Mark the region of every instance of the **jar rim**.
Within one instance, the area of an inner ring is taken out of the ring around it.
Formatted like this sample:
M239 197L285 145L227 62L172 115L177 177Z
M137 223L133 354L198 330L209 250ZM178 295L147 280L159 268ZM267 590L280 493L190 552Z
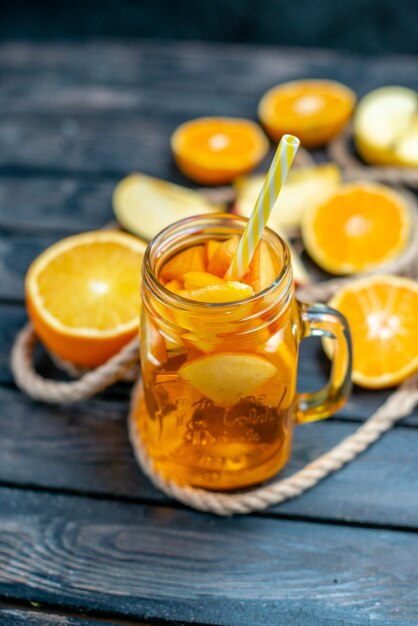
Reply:
M142 267L143 281L152 291L154 296L164 303L176 306L198 309L207 311L211 310L219 312L234 309L240 305L260 302L273 291L282 286L283 292L278 300L282 300L288 293L293 283L293 277L291 263L290 251L285 241L274 231L266 226L262 238L280 246L283 254L283 265L276 279L267 287L261 291L247 298L234 301L217 303L202 302L186 298L168 289L161 283L155 270L155 263L153 263L153 255L158 260L158 253L162 243L166 241L175 243L178 239L175 234L182 234L192 236L203 232L203 227L211 226L215 228L221 226L223 222L232 228L234 222L243 231L248 221L246 217L228 213L211 213L188 217L171 224L157 234L150 242L145 252Z

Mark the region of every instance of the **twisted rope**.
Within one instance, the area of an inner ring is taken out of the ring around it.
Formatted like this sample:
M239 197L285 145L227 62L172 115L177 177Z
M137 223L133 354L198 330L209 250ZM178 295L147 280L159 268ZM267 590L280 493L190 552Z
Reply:
M128 371L138 363L139 341L137 336L119 352L102 365L84 374L77 381L63 382L58 382L46 379L37 374L34 368L33 352L37 339L32 323L28 323L17 335L11 354L11 368L17 385L30 396L34 399L49 403L69 404L90 398L124 377Z
M149 477L153 484L167 495L195 509L223 516L238 514L246 514L264 509L300 495L313 487L326 477L335 472L354 459L376 441L398 421L410 413L418 403L418 376L415 376L401 385L376 412L352 435L345 439L331 450L307 465L302 469L286 479L274 479L272 483L243 493L219 493L181 485L163 477L154 467L153 462L146 450L134 415L134 411L141 389L139 384L135 387L132 397L128 425L130 440L133 447L135 456L144 473Z

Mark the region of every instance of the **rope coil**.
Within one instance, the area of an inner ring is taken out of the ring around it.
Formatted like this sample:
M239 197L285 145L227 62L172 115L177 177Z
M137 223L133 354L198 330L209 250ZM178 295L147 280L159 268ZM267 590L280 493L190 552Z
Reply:
M372 416L352 434L331 450L288 478L276 478L269 484L241 493L217 493L181 485L166 479L156 471L143 443L132 411L140 390L140 383L133 388L128 422L129 434L136 458L142 469L155 486L168 495L193 508L223 516L259 511L300 495L354 459L376 441L398 421L410 413L418 403L418 374L403 383ZM35 371L33 353L37 338L32 324L28 323L17 335L11 353L11 368L17 385L32 398L45 402L68 404L88 399L120 380L138 380L139 340L137 336L117 354L96 369L86 372L51 355L54 362L77 380L66 382L45 379ZM366 179L395 184L403 184L418 188L418 170L398 167L371 168L364 166L350 154L351 127L329 145L330 156L342 167L345 180ZM383 273L395 273L415 277L418 273L418 208L416 198L405 190L401 190L411 208L411 238L408 246L402 255L389 263L361 276ZM338 278L308 285L298 290L298 298L305 300L326 300L352 278ZM313 165L312 155L305 151L300 151L299 165ZM225 187L213 201L220 201L220 197L226 198L229 192ZM207 196L213 196L212 190L207 190Z

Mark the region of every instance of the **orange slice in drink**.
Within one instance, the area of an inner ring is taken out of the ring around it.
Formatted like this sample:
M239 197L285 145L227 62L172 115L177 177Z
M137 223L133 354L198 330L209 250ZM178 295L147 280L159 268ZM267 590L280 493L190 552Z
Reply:
M305 147L317 147L326 143L340 132L349 119L354 108L356 99L354 92L345 86L337 82L325 80L300 80L279 85L268 91L261 99L258 110L261 121L272 139L279 140L285 132L298 136Z
M254 354L232 353L224 353L201 357L182 366L178 372L181 378L190 384L201 393L215 403L224 406L231 406L237 403L241 398L249 396L277 373L277 369L275 365L263 357Z
M378 276L353 281L334 295L329 304L345 315L350 325L353 343L353 367L352 378L355 383L365 388L383 388L397 384L418 370L418 282L394 276ZM330 346L326 344L325 349L330 352Z
M130 235L114 231L96 231L69 237L55 244L42 253L31 265L26 277L25 287L28 312L37 333L47 348L61 358L85 367L97 366L112 356L138 332L140 303L141 265L146 243Z
M405 199L385 186L371 183L350 183L342 186L324 201L314 205L305 212L302 224L303 241L308 252L318 265L330 273L340 275L364 271L389 261L399 255L406 246L410 235L410 211Z
M257 166L267 153L269 145L268 141L260 127L256 123L246 119L219 117L207 117L189 121L177 128L171 139L171 145L174 157L178 166L182 172L196 182L207 185L228 183L236 177L248 171Z

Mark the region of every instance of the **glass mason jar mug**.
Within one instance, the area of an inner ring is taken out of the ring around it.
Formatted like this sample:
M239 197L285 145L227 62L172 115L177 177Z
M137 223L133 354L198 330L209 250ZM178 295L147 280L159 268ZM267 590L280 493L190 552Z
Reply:
M351 369L351 347L347 324L342 315L326 306L300 304L295 297L289 250L284 241L273 231L266 229L263 237L277 265L277 278L269 287L247 299L229 303L211 303L189 300L166 289L159 277L160 270L170 257L189 246L203 245L208 239L224 240L243 231L247 220L235 216L218 214L210 216L199 216L180 221L164 230L150 243L144 258L143 269L141 329L141 359L142 383L134 404L133 417L156 470L166 477L180 483L216 490L239 489L267 480L283 467L289 457L294 424L322 419L339 409L346 401L350 389ZM299 346L302 339L313 335L332 339L334 346L330 380L322 390L308 394L296 394L296 382Z

